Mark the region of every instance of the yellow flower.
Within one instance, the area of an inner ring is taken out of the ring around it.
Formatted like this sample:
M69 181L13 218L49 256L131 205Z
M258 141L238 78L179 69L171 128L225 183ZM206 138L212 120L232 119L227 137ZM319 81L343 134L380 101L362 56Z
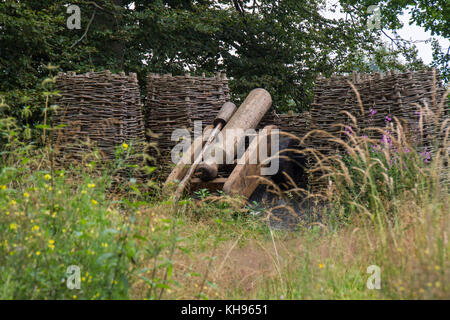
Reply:
M95 188L96 185L93 183L92 184L88 184L88 188Z
M128 144L124 143L123 142L122 147L126 150L128 148Z
M26 192L22 195L26 198L30 197L29 196L29 193Z
M16 230L17 228L17 224L15 223L11 223L9 227L11 230Z
M38 252L37 250L36 255L39 256L41 252L39 250Z
M75 299L79 298L75 295L74 294L72 298Z
M98 203L96 200L92 199L91 201L93 205L97 205Z
M38 231L39 230L39 226L36 225L32 227L31 231Z
M435 268L436 271L439 271L440 270L440 266L436 265Z
M439 288L441 285L442 284L438 281L436 282L435 283L436 288Z
M7 186L6 185L2 185L1 184L0 189L3 190L7 189Z
M55 249L55 240L48 240L48 246L51 250Z
M318 269L321 269L325 266L323 264L319 263L318 267L320 268Z
M51 179L51 175L47 174L44 176L45 181L46 180L50 180Z
M14 200L12 200L8 203L12 206L13 206L17 204L18 203Z

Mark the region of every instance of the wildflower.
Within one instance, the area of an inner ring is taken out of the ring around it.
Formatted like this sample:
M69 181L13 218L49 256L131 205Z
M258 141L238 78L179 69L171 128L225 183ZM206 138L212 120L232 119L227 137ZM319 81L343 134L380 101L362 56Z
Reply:
M318 267L320 268L318 269L322 269L324 267L323 264L319 263Z
M32 227L31 231L34 231L32 232L37 231L39 230L39 226L36 225Z
M423 151L420 155L424 158L424 162L427 163L429 163L431 159L431 152L424 150L426 151Z
M41 252L39 251L38 250L35 254L37 255L35 256L39 256Z
M78 298L77 295L73 295L72 297L73 299L77 299Z
M6 185L2 185L1 184L0 189L3 190L7 189L7 186Z
M92 199L91 201L93 205L97 205L98 203L96 200Z
M44 176L45 181L46 180L50 180L51 179L51 175L47 174Z
M96 185L94 183L86 185L89 187L87 188L95 188Z
M391 122L392 120L391 116L390 118L389 115L386 115L385 118L386 123L387 122Z
M29 193L26 192L22 195L26 198L28 198L30 196Z
M438 288L442 285L441 284L438 280L436 283L435 281L435 287Z
M49 240L48 242L48 246L52 251L55 247L55 244L54 246L55 241L53 240Z
M371 108L370 108L369 112L370 116L374 116L376 114L376 110L375 110Z
M17 230L18 225L15 223L11 223L9 226L10 230Z
M122 147L126 150L128 148L128 144L124 143L123 142Z
M388 147L392 147L393 143L391 138L390 138L389 134L383 134L381 141L384 144L390 146Z
M351 125L347 125L349 126L345 126L344 129L345 134L350 135L352 135L354 132Z
M440 266L436 265L435 268L436 271L439 271L440 270Z
M9 203L9 205L13 206L17 204L18 203L14 200L11 200Z

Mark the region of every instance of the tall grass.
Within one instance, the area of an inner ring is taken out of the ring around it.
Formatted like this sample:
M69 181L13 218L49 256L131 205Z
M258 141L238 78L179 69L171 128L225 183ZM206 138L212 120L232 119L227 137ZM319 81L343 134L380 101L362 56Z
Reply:
M317 161L312 173L322 171L326 188L320 193L293 187L288 193L310 198L327 199L328 205L317 209L322 220L306 219L296 230L273 230L266 220L252 217L240 199L201 191L194 197L187 196L177 203L162 194L155 182L122 178L118 184L114 178L117 173L131 168L126 164L133 145L130 141L117 147L116 159L105 165L96 152L88 154L77 164L54 165L54 147L48 135L55 129L44 123L40 130L46 129L46 143L44 148L25 143L13 120L4 115L0 120L1 149L0 182L0 299L110 299L125 298L148 299L220 299L224 298L305 299L404 299L449 298L450 280L448 232L449 228L448 167L448 115L443 105L418 106L418 139L414 139L398 119L393 118L382 128L360 126L356 118L348 113L349 123L340 125L341 131L337 134L313 131L303 140L314 138L316 134L328 136L330 142L340 146L340 154L324 155L318 150L307 148L299 152L312 153ZM381 289L369 290L367 267L377 265L381 270ZM70 276L67 269L73 265L80 267L81 289L71 289L66 286ZM424 150L420 144L425 125L432 125L436 138ZM2 101L0 113L7 109L6 102Z

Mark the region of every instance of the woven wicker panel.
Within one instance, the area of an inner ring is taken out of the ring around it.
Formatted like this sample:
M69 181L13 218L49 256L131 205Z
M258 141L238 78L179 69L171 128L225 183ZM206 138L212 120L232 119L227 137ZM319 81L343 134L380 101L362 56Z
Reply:
M136 74L125 75L125 73L113 74L108 71L102 72L91 72L83 74L77 74L73 72L58 74L56 86L61 96L57 99L58 111L53 117L53 125L66 125L53 136L55 144L59 149L60 159L81 159L83 153L89 149L84 142L89 141L91 146L99 149L106 159L113 159L115 155L115 148L125 142L129 143L134 140L136 155L142 153L145 140L143 117L138 84Z
M416 104L423 106L427 104L432 109L434 98L439 105L445 91L439 76L434 69L414 72L408 71L404 73L389 72L385 74L361 74L355 73L350 76L334 76L329 79L319 78L316 82L314 100L311 111L311 128L336 133L340 131L340 127L333 127L337 124L351 124L349 117L340 111L347 111L357 118L359 128L370 127L385 127L385 118L388 114L392 118L397 117L408 129L408 133L413 137L418 137L418 108ZM335 153L340 147L323 141L316 137L315 147L327 155ZM424 122L424 139L418 139L419 146L425 146L429 144L429 140L438 133L434 131L434 127ZM348 83L348 80L352 82L358 91L364 108L363 114L357 100L356 94ZM448 116L449 112L447 103L444 113ZM370 108L376 113L370 115Z
M185 128L191 132L194 126L194 121L201 120L204 127L211 124L223 103L230 100L230 94L226 75L218 73L215 77L195 76L191 76L187 74L183 76L179 76L151 74L147 77L147 101L144 112L146 130L150 129L152 133L158 135L157 138L151 135L147 136L150 142L156 142L161 155L159 155L152 149L149 150L150 155L156 159L157 163L162 168L162 179L170 172L170 150L175 146L177 142L171 141L172 132L176 129L181 129Z

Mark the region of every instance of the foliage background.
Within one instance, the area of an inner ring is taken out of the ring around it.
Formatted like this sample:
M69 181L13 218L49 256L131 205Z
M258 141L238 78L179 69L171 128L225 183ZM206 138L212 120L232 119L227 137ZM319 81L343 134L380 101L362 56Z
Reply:
M219 71L226 72L231 79L231 88L235 100L240 101L253 87L263 87L273 94L275 108L282 112L289 110L298 111L308 109L312 96L315 77L320 73L328 77L334 72L401 70L422 68L422 64L413 45L399 42L396 50L389 49L380 39L382 30L368 30L366 6L380 1L340 1L349 18L337 21L324 18L319 13L325 2L316 0L255 1L237 0L194 0L147 1L107 0L93 1L79 0L67 1L5 0L0 3L0 94L10 107L9 114L18 120L22 129L31 128L43 118L42 87L40 83L47 75L43 66L50 63L59 65L60 70L81 72L109 69L113 71L137 72L142 84L148 72L182 74L186 72L210 74ZM448 11L432 9L447 6L441 1L434 1L432 8L421 1L388 1L382 12L382 25L393 30L400 28L397 16L403 8L412 5L415 22L428 28L435 34L448 36ZM69 4L77 4L81 9L81 30L69 30L65 24L69 15L66 11ZM448 57L436 46L435 65L448 66Z

